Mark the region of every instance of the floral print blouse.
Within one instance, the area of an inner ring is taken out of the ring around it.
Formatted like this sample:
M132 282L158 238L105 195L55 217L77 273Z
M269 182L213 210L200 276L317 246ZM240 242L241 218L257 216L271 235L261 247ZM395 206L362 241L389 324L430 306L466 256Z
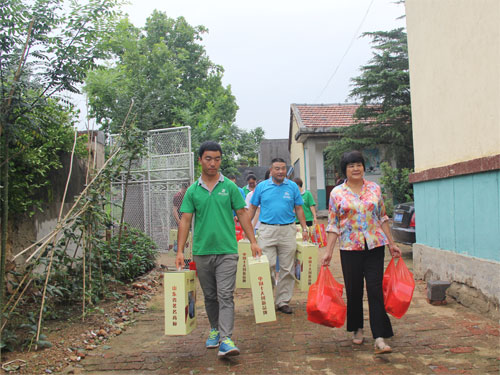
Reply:
M379 185L370 181L365 180L360 195L354 193L345 182L337 186L331 191L329 203L329 214L327 232L333 232L339 234L340 249L345 250L365 250L365 239L369 250L370 249L388 244L388 240L381 227L382 223L388 220L388 218Z

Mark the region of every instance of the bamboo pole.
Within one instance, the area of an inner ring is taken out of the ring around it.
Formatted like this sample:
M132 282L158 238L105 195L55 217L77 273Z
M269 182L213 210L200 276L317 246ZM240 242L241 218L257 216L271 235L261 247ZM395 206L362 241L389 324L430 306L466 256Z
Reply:
M32 281L34 280L32 279L30 279L19 296L15 303L10 310L8 314L10 315L14 310L24 294L27 289ZM3 331L7 323L7 320L5 320L2 325L0 329Z
M53 261L53 257L55 252L56 246L56 237L55 235L52 243L52 247L51 251L49 264L47 268L47 272L44 286L43 290L40 310L37 328L36 342L38 342L40 337L41 329L41 324L43 316L43 310L45 302L46 292L49 278ZM61 205L58 217L57 225L60 225L61 219L62 214L64 209L64 204L69 186L69 183L71 179L74 157L75 150L77 142L77 133L75 130L74 135L74 141L72 150L71 155L71 161L65 188L61 202ZM37 350L37 343L35 343L35 350Z
M98 173L84 189L80 194L75 202L61 222L64 223L73 212L76 207L82 198L100 175L107 166L112 159L117 155L121 148L117 148L104 164L101 168ZM37 245L41 241L31 245L19 253L12 258L15 259ZM43 238L49 238L49 242L54 235L53 231ZM62 229L57 227L53 230L58 230Z
M84 246L82 248L83 253L82 256L82 260L83 280L83 284L82 303L82 321L84 321L86 304L85 305L86 299L86 253L87 237L84 237L84 241L83 242Z
M87 185L77 198L62 220L61 219L63 206L71 173L71 169L68 178L58 221L53 231L42 238L42 239L31 245L12 258L15 259L39 244L43 241L43 242L26 261L27 264L33 257L37 256L37 261L41 256L41 250L45 249L51 241L55 239L60 232L67 227L72 225L79 217L87 211L90 202L86 202L75 215L74 212L75 209L83 197L108 166L111 161L117 156L122 149L123 148L117 145L112 151L109 157L102 166L97 173ZM37 341L39 340L44 300L45 302L46 291L50 274L50 269L52 264L55 247L52 247L51 256L47 272L42 299L42 303L37 330ZM122 126L122 132L125 127L125 125L134 103L132 100L127 116ZM14 308L20 300L23 294L17 299ZM1 323L1 313L0 316L0 326L4 327L7 322L4 324ZM74 152L74 144L71 161L73 162ZM0 329L0 338L1 336L1 327ZM84 283L85 281L85 274L84 276ZM25 277L29 276L28 273ZM27 286L23 289L26 290ZM32 281L31 279L28 284Z

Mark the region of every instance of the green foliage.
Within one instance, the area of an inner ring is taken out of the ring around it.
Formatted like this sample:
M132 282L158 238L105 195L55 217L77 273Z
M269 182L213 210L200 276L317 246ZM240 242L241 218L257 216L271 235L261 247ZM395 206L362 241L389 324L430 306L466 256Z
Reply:
M112 238L110 243L102 243L100 250L102 256L103 268L103 272L110 274L117 275L118 280L123 281L131 281L139 276L144 274L154 268L157 252L155 243L147 236L139 230L125 226L120 248L120 259L118 264L116 260L116 252L118 245L118 236Z
M10 329L10 327L3 329L2 334L0 340L0 351L14 351L17 343L18 341L18 336L13 329ZM4 315L4 319L7 317L5 313Z
M389 199L388 195L384 193L382 196L383 196L384 203L386 210L386 212L389 217L393 217L394 209L394 204L392 199Z
M264 130L260 127L258 127L249 131L243 131L240 139L240 143L238 149L238 153L240 157L237 161L241 164L245 164L249 166L258 166L259 160L259 154L260 144L264 138Z
M380 181L383 187L384 191L388 193L391 198L391 202L396 204L413 201L413 185L409 181L409 176L412 172L412 170L407 168L393 168L386 162L381 163L381 168L383 176L381 177ZM389 200L386 200L386 207Z
M61 156L65 153L71 152L74 140L74 130L71 118L72 113L59 104L57 100L49 99L44 106L35 107L29 115L18 118L18 129L15 136L9 144L11 157L9 161L10 176L9 203L9 210L11 214L27 213L31 216L37 210L42 210L42 203L46 202L43 192L52 185L49 177L51 172L62 167ZM87 139L79 136L75 156L86 157L86 145ZM39 125L36 130L28 125L24 126L23 122L30 121Z
M62 96L62 92L78 92L78 85L82 83L89 69L96 66L97 59L104 57L100 44L113 27L117 0L90 0L83 3L60 0L13 0L2 3L0 10L0 23L4 32L0 36L0 134L2 138L3 156L7 148L11 159L7 166L14 169L2 177L4 181L11 178L9 197L11 213L30 211L32 205L39 208L40 202L33 198L32 194L48 183L44 181L50 170L60 167L59 157L63 151L70 152L73 141L72 127L75 116L72 106L67 97Z
M45 148L38 145L34 147L36 151L31 150L31 142L36 143L40 141L38 134L47 141L49 137L43 137L47 127L53 129L61 111L48 99L64 92L78 92L78 85L82 83L87 71L96 65L96 60L103 57L99 44L113 26L115 15L116 0L89 0L84 2L57 0L10 0L1 2L0 11L0 23L2 31L0 36L0 119L1 175L0 179L2 226L0 242L0 306L4 307L4 289L8 220L12 205L9 201L21 204L20 210L28 210L27 204L38 204L29 194L24 196L23 189L42 186L36 178L43 179L48 172L44 162L63 149L65 142L59 139ZM10 177L14 176L22 178L23 171L28 171L27 176L34 180L18 180L10 184ZM26 153L26 157L14 161L13 167L19 170L10 171L12 157L16 157L21 153ZM67 98L60 96L60 103L66 102L67 106L72 107ZM14 194L9 191L10 185L14 187ZM0 326L2 326L3 315L0 315ZM49 168L55 166L50 159ZM28 202L23 202L23 197L27 197ZM67 120L59 124L68 124Z
M413 150L408 55L407 46L407 37L403 29L396 29L387 32L381 31L367 33L363 35L371 37L374 51L373 56L367 65L360 67L361 75L352 79L354 87L350 93L350 97L360 99L361 103L355 114L358 123L339 131L340 140L332 141L326 151L327 162L338 164L340 157L344 152L355 149L362 151L366 149L377 148L384 152L384 159L389 160L393 158L399 168L413 168Z
M121 243L121 254L119 262L116 255L118 250L118 237L114 236L109 243L99 238L92 238L92 251L87 250L85 254L85 262L88 268L85 273L93 275L92 279L86 281L88 286L87 297L93 305L109 294L111 286L117 282L126 281L131 281L154 268L157 251L155 243L146 235L137 229L131 228L125 231ZM53 307L57 304L80 301L83 290L83 254L75 256L66 246L68 239L67 237L58 243L54 256L51 272L50 283L47 287L48 306ZM45 255L40 260L39 264L46 270L49 262L49 248ZM35 281L35 288L41 288L45 279L45 274L41 273ZM45 317L50 319L50 313L53 309L48 308Z
M264 133L261 127L247 132L237 127L234 123L238 107L230 86L224 87L222 83L223 68L215 64L209 59L201 42L203 35L208 31L204 26L190 26L183 17L172 19L162 12L154 11L147 20L144 28L137 28L127 19L123 19L117 26L115 31L108 39L105 45L110 58L108 66L93 70L89 74L85 84L85 90L88 95L91 112L103 130L109 133L117 133L127 115L131 101L135 102L130 115L141 130L147 130L180 126L190 126L192 130L192 147L195 151L203 141L212 140L221 144L224 156L221 168L224 173L236 173L239 161L251 165L257 165L259 145Z
M112 61L107 68L101 68L90 72L86 81L85 90L88 94L91 112L104 131L116 133L127 115L130 103L134 100L132 114L141 130L148 130L189 124L194 130L200 123L206 128L213 124L223 127L232 123L235 117L237 106L229 88L223 88L221 81L223 69L210 61L203 46L199 43L207 30L203 26L191 27L182 16L175 20L168 17L165 13L156 11L147 19L144 29L137 28L124 18L117 26L114 33L107 39L106 48Z

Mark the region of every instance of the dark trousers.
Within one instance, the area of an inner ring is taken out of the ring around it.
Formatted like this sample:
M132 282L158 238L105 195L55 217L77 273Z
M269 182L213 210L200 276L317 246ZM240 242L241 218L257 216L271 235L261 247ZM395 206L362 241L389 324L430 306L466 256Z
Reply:
M384 267L384 245L371 250L356 251L342 250L340 252L343 275L346 289L347 303L347 331L355 331L363 327L363 304L364 280L366 280L366 285L368 300L370 325L373 337L374 338L382 337L387 338L394 336L390 320L385 310L382 286Z

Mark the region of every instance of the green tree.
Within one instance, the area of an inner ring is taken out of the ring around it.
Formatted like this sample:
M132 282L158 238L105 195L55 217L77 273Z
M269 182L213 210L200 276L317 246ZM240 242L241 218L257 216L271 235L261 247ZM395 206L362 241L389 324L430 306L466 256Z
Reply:
M240 145L238 151L239 151L240 159L238 160L240 164L245 164L249 166L258 166L258 153L260 148L260 144L264 138L264 130L260 127L258 127L249 131L242 131L240 138Z
M74 114L54 99L47 99L44 106L35 106L28 116L18 117L15 141L10 143L9 176L9 214L34 214L36 210L42 210L42 203L50 201L52 189L50 185L50 173L62 167L61 157L63 153L71 151L74 139ZM76 156L86 157L86 136L78 139ZM39 131L34 131L29 122L30 120L40 123Z
M223 71L222 67L211 62L201 44L202 36L207 31L203 26L191 27L182 16L175 20L168 17L165 13L155 11L147 20L144 28L137 28L130 23L128 19L123 19L107 42L107 49L110 54L110 66L90 72L84 89L88 95L92 115L106 132L116 132L126 117L131 100L134 100L133 115L140 129L145 130L190 125L194 132L212 134L225 133L234 121L237 109L237 105L229 87L223 87L221 82ZM199 138L204 136L198 133Z
M393 168L386 162L381 163L382 176L380 180L384 190L389 194L395 204L413 201L413 185L409 181L409 176L413 169L403 168Z
M128 112L130 101L135 100L132 115L139 129L146 130L179 126L190 126L192 130L192 146L195 151L203 141L212 140L219 142L223 149L224 156L221 168L224 174L237 173L238 161L243 159L247 164L255 165L259 146L264 134L262 129L258 128L248 132L237 127L234 122L238 108L230 86L224 87L222 83L223 68L210 60L200 42L207 29L202 26L193 27L182 17L175 19L169 18L164 12L154 11L147 20L144 28L136 28L127 18L120 21L115 32L106 43L110 59L107 67L102 67L89 73L85 86L85 90L89 98L91 114L107 133L117 132Z
M82 83L87 71L96 65L96 60L104 57L99 47L101 39L106 36L113 24L117 0L88 0L83 3L60 0L0 0L0 24L3 31L0 35L0 125L1 153L0 164L2 168L0 183L1 189L1 217L0 306L3 306L6 253L7 225L9 219L10 179L11 173L9 169L13 158L17 156L16 147L21 147L23 153L28 153L32 143L50 132L44 133L48 117L52 117L49 121L52 125L61 114L61 108L48 98L54 97L56 102L70 104L62 95L63 92L78 92L78 85ZM43 169L40 164L32 163L32 167Z
M332 142L326 150L327 160L337 166L343 152L353 149L363 150L374 148L382 148L385 152L384 158L389 160L393 157L398 168L413 168L413 150L408 56L407 43L407 34L400 28L396 30L371 32L362 35L372 37L373 56L369 63L361 67L361 74L352 80L354 86L350 94L351 98L360 99L361 103L355 114L357 123L340 132L340 139Z

